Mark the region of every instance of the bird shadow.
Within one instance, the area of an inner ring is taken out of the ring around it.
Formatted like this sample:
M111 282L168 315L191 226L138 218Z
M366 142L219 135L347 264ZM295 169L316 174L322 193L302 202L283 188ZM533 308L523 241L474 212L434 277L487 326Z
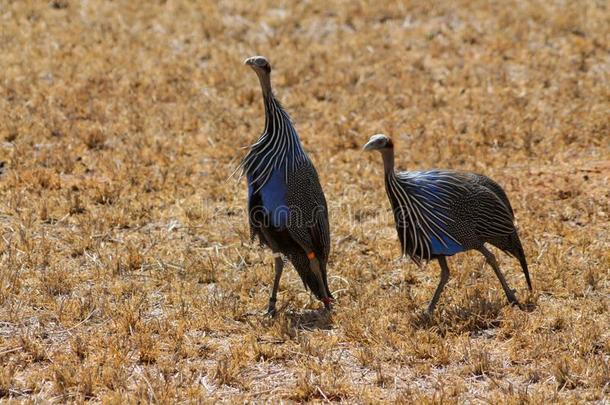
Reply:
M439 308L432 316L425 310L412 314L410 322L415 329L424 329L433 330L443 336L449 333L456 333L485 334L501 325L502 318L501 315L502 310L507 304L499 300L489 300L484 298L480 298L460 305L452 305L445 308Z
M333 321L331 312L323 308L314 310L312 309L299 311L292 309L287 309L288 303L273 314L261 311L253 311L245 314L240 318L253 326L257 325L269 328L276 328L280 333L291 337L295 337L299 331L327 330L333 330Z
M287 322L290 327L295 330L331 330L333 325L332 318L332 313L323 308L321 309L314 310L294 311L288 310L282 313L281 315Z
M495 334L494 330L500 326L504 319L503 311L510 307L520 310L526 313L530 313L536 310L538 306L538 294L532 293L522 296L518 305L510 305L503 296L491 296L476 292L455 303L439 307L433 315L424 310L420 310L412 314L410 318L411 325L417 329L426 329L433 330L443 336L447 333L467 333L484 336Z

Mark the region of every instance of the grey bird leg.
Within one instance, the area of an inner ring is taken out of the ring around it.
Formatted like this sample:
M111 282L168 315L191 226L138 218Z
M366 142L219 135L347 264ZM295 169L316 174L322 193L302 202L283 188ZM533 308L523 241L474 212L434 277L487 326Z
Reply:
M277 244L275 243L267 230L261 227L261 232L267 241L273 252L275 260L275 274L274 281L271 294L269 300L267 315L274 316L276 311L277 292L279 288L280 281L283 270L284 263L280 254Z
M269 302L267 314L274 317L276 310L277 292L279 288L280 281L283 270L284 263L282 258L279 253L274 252L275 262L275 274L273 286Z
M449 270L445 256L439 256L437 260L438 260L441 270L440 280L436 290L432 299L428 307L428 314L432 315L438 300L449 278Z
M516 305L519 305L519 303L515 296L513 291L509 287L498 265L496 258L493 253L488 250L485 246L481 246L478 250L484 255L487 261L493 269L501 284L503 288L509 303Z

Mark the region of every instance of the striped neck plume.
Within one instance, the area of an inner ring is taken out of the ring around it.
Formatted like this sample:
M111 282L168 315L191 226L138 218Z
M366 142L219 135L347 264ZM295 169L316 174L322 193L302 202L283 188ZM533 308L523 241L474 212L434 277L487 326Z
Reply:
M243 173L248 175L251 183L256 184L257 188L264 186L275 169L283 169L287 177L288 170L294 170L299 164L309 160L304 151L297 133L288 114L274 96L270 85L269 74L257 73L261 83L265 112L265 127L259 139L251 146L249 151L240 164Z

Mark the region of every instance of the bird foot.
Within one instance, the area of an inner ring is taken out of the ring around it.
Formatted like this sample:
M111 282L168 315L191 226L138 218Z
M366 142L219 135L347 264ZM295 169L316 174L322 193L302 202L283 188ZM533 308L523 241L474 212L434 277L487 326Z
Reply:
M506 296L510 304L513 305L520 306L518 299L516 297L516 291L517 290L513 289L508 288L510 289L505 289Z
M518 308L523 309L523 307L521 304L514 295L508 298L510 305L520 307Z
M331 311L332 309L332 302L334 302L334 299L330 297L326 297L321 300L324 304L324 306L327 311Z
M275 306L269 306L265 314L266 317L273 318L276 316L277 312Z
M426 310L418 310L412 314L411 319L414 325L420 328L426 328L432 325L433 317L433 312Z

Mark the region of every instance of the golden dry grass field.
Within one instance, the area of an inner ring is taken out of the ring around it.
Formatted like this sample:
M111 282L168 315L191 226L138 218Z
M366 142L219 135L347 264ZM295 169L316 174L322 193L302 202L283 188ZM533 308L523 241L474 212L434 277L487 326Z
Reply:
M607 401L610 394L610 143L610 5L605 1L288 2L108 1L0 1L0 396L2 400L52 402L90 400L106 402L281 401L532 403ZM499 282L479 252L458 255L448 260L453 274L432 320L421 316L440 278L437 262L420 268L401 255L384 188L380 156L360 151L370 134L382 132L393 136L397 149L397 164L401 169L450 168L485 173L504 186L514 207L535 290L530 297L517 261L498 252L501 268L529 310L508 307ZM305 148L316 166L329 204L332 239L329 281L337 301L329 317L309 295L291 265L284 271L275 320L263 316L273 278L273 255L248 239L245 181L228 177L263 128L263 106L257 77L242 61L259 53L270 58L275 93L292 116Z

